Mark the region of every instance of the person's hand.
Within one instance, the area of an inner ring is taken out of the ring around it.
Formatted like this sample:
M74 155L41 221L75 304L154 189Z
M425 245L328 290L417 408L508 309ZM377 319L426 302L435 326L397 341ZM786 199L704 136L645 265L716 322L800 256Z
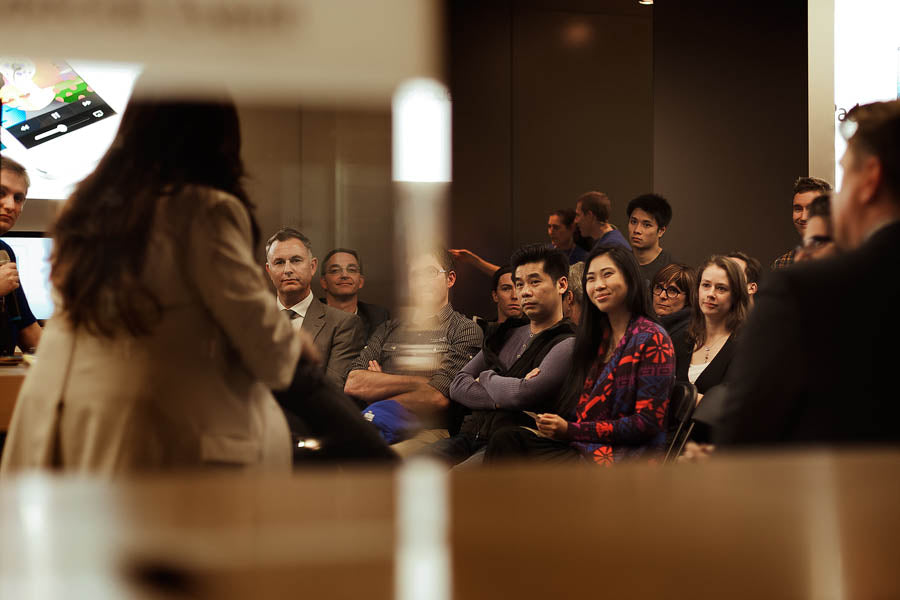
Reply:
M679 463L695 463L708 461L715 450L715 446L711 444L698 444L690 440L686 445L682 454L675 461Z
M538 414L537 425L539 431L550 438L557 439L562 439L567 431L567 421L561 417L555 414L546 413Z
M298 334L300 336L301 344L301 348L300 361L306 363L317 365L322 364L322 357L320 351L315 345L311 336L306 331L299 331Z
M383 372L383 371L379 363L375 360L370 360L368 364L367 370L369 371L376 372Z
M477 262L478 256L469 250L467 249L450 249L449 252L453 257L455 259L463 263L469 264L473 264Z
M0 267L0 296L4 296L17 289L20 285L19 277L16 264L12 262L8 262Z
M535 377L540 373L540 369L538 368L534 368L534 369L525 375L524 379L527 380L531 379Z

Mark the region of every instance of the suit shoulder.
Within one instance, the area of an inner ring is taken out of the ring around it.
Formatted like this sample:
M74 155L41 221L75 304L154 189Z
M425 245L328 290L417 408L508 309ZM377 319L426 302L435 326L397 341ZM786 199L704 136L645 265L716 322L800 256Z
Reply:
M324 310L327 319L340 324L349 324L347 323L357 324L361 322L358 316L341 310L320 302L320 304Z

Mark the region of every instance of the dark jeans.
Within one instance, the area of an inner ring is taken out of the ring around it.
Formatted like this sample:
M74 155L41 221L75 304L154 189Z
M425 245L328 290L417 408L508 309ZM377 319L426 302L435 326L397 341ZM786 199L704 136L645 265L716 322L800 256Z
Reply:
M526 459L557 463L568 462L577 462L582 460L582 455L578 450L567 442L541 437L522 427L516 426L502 429L494 434L488 443L485 458L485 463L493 463L514 460Z
M450 466L454 466L470 458L472 455L485 448L487 442L483 438L477 439L474 436L466 434L458 434L429 445L422 449L418 454L435 457L445 462Z

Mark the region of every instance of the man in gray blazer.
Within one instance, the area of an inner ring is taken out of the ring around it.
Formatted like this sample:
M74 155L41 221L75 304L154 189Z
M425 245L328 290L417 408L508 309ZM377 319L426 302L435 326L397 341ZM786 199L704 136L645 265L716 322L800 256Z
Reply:
M283 311L297 331L303 330L310 335L321 354L327 380L341 389L352 361L358 356L365 343L365 330L361 321L357 316L328 306L317 300L312 293L310 286L318 264L317 258L313 256L309 239L303 233L291 228L283 228L270 237L266 244L266 269L276 289L278 308Z

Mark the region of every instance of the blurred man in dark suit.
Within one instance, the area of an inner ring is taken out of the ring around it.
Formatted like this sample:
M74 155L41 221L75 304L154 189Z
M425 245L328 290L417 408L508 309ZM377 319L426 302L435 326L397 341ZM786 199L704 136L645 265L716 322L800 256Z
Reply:
M840 130L849 143L841 162L844 174L840 192L832 200L832 215L835 240L845 253L829 259L801 264L772 274L762 286L734 362L733 376L715 436L722 445L854 443L896 443L900 438L900 403L897 398L897 344L900 339L900 280L895 269L900 247L900 100L858 106L849 112Z

